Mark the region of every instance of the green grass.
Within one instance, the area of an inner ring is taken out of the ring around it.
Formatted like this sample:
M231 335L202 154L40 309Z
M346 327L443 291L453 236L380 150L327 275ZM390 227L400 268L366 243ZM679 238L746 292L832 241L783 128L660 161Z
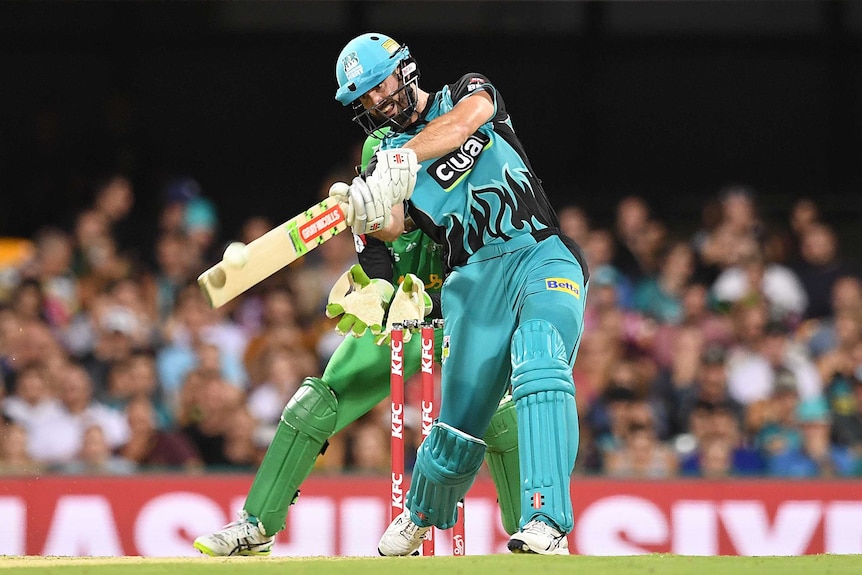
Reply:
M695 557L655 554L629 557L588 557L584 556L550 557L531 555L503 555L423 558L210 558L70 558L48 557L0 557L0 572L4 575L182 575L234 574L239 575L419 575L425 570L452 575L492 573L496 575L572 575L586 574L607 575L803 575L856 575L862 572L862 555L823 555L796 557Z

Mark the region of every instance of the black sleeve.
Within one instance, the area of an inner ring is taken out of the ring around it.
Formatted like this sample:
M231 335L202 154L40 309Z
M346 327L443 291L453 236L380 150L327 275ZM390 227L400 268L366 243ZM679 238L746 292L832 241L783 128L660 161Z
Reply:
M496 89L486 76L478 73L468 73L463 76L456 82L449 86L453 102L457 104L462 99L470 95L478 90L483 90L488 91L493 100L496 98Z
M363 235L361 236L355 236L358 260L363 269L370 278L375 279L384 279L389 282L393 282L393 265L391 253L384 242L369 235Z
M433 304L432 311L426 317L429 319L442 319L441 296L441 292L437 291L437 292L428 293L431 299Z

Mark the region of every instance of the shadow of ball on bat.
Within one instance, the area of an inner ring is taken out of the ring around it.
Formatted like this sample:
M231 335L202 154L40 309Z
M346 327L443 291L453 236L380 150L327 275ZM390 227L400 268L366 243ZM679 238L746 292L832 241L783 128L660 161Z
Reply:
M207 277L208 281L213 287L217 288L221 288L225 285L226 279L226 273L221 267L217 267L209 273Z

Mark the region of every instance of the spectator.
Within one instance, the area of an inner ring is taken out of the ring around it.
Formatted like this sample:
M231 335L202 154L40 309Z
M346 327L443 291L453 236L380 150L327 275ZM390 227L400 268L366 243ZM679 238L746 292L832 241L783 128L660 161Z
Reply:
M822 394L822 380L814 363L807 356L803 347L791 340L787 328L778 322L770 322L767 326L764 334L752 349L737 348L729 361L728 385L731 396L737 401L745 406L767 398L773 390L777 371L784 369L792 373L800 396L805 399L815 398Z
M144 287L145 297L154 316L161 323L168 321L181 291L195 279L196 264L193 251L190 247L188 237L183 232L165 232L158 237L156 244L155 258L157 271L146 278Z
M704 439L699 450L697 459L698 467L697 474L705 479L726 479L734 476L733 461L733 448L730 442L722 437L713 435Z
M833 350L822 355L817 362L825 387L824 394L829 404L832 422L832 439L836 444L850 447L862 453L862 386L860 379L862 375L862 316L849 312L842 312L836 319L835 324L838 343Z
M108 387L104 402L108 406L119 411L125 411L129 403L138 398L144 398L149 402L154 412L157 428L168 428L174 424L173 407L165 402L157 377L154 358L149 352L136 352L128 358L113 364L108 376Z
M72 270L77 278L87 277L96 266L101 256L101 248L103 240L111 234L109 224L104 215L95 209L84 209L76 215L73 233L73 243Z
M50 442L53 428L63 412L61 404L54 394L44 374L44 369L39 364L31 364L26 366L18 372L13 394L4 399L4 414L14 422L22 426L28 441L27 448L28 454L39 461L44 460L42 442Z
M645 479L665 479L675 476L678 466L676 458L672 450L658 440L651 425L634 423L629 426L624 437L623 447L608 452L605 457L604 472L613 477L619 477Z
M682 318L680 324L660 324L656 326L651 353L660 367L667 368L672 364L675 357L675 351L676 341L683 331L693 331L699 334L704 346L714 345L726 348L730 346L733 340L733 326L729 316L717 313L709 307L707 287L699 283L689 283L683 291L681 301Z
M146 397L139 396L130 400L126 407L126 414L130 429L130 438L120 450L120 454L126 459L133 462L142 470L170 469L187 471L198 471L204 466L196 448L188 438L180 432L168 429L158 429L156 419L156 413L152 402Z
M635 309L660 324L679 324L683 319L682 299L684 291L694 271L694 265L693 253L688 243L678 241L666 248L660 257L659 270L658 274L645 278L637 285L634 297Z
M346 460L346 470L353 473L374 474L384 474L390 469L389 454L389 438L385 428L372 418L365 417L359 420L352 425L349 431L348 448ZM411 462L405 461L405 468L412 468ZM414 450L409 450L410 455L415 454Z
M809 226L800 238L800 256L792 265L792 269L799 279L805 291L808 302L804 318L823 318L832 315L832 294L835 283L840 278L848 276L859 278L859 270L840 255L837 237L833 229L825 224L817 223Z
M646 263L641 260L643 249L643 244L646 238L650 212L647 202L641 197L632 195L624 198L618 202L616 208L614 234L615 241L613 265L618 270L634 285L649 274Z
M795 273L788 267L766 260L761 248L752 240L740 242L747 247L738 265L728 268L721 272L711 287L711 295L718 303L727 307L739 302L763 300L768 304L771 318L793 324L801 319L808 303L804 288Z
M769 398L751 405L746 413L746 423L750 431L755 434L757 443L761 451L766 457L771 458L784 452L796 450L801 443L801 437L797 424L796 413L801 402L796 379L793 373L788 370L784 369L776 373L774 389Z
M595 284L595 279L603 277L603 285L612 285L616 289L617 299L617 304L627 309L633 308L634 283L626 276L620 272L613 262L615 251L614 237L608 229L598 228L590 231L584 247L584 252L591 270L591 286Z
M830 423L828 406L822 397L799 402L796 414L801 434L801 442L782 451L772 454L769 460L769 474L778 477L826 477L849 476L853 474L856 463L853 453L845 446L834 446L829 443Z
M588 215L581 207L574 205L567 205L558 210L558 218L562 232L581 246L586 246L590 233L590 221Z
M247 337L243 331L223 315L223 311L212 309L205 300L197 285L187 285L180 294L175 310L165 327L166 344L157 351L156 358L159 377L169 400L173 402L186 375L192 370L199 366L202 359L198 353L208 345L214 346L218 353L218 367L222 376L234 386L244 389L247 385L247 375L242 363L242 357L247 344Z
M113 365L128 360L136 350L136 340L139 336L141 329L136 315L125 306L115 305L107 303L94 314L96 325L95 339L92 351L80 358L80 362L86 369L93 384L95 396L100 399L106 398L108 394L108 377Z
M25 426L5 417L0 424L0 476L24 476L39 475L44 471L43 467L28 454L28 438Z
M284 407L297 390L306 372L301 370L303 366L301 360L296 362L293 354L286 349L280 348L272 348L266 354L263 360L264 367L264 379L251 390L248 400L248 407L252 415L259 421L266 425L275 426L278 422Z
M43 322L48 320L46 313L48 309L48 303L42 291L40 283L35 279L27 279L18 283L11 295L10 300L10 307L13 313L22 321L36 321Z
M242 392L223 379L216 370L201 369L189 373L181 390L178 421L182 431L191 441L199 453L204 464L208 467L229 467L232 463L225 451L226 434L233 414L240 409L244 409Z
M251 334L243 358L244 363L252 384L259 383L264 376L262 359L273 349L291 350L308 349L303 330L298 321L295 303L292 293L286 285L271 284L268 288L258 293L255 301L259 302L257 317L252 317L248 306L244 305L236 311L243 314L242 324L247 333Z
M36 237L36 253L34 259L22 270L23 278L35 279L41 286L45 304L44 315L52 327L64 327L79 308L78 284L72 272L72 259L73 245L70 235L58 228L48 227L39 231Z
M97 183L92 208L102 217L108 228L109 234L119 245L119 252L124 254L135 247L135 234L138 230L135 226L136 222L130 217L135 201L134 189L131 180L123 174L116 173L108 176Z
M111 448L106 439L102 427L94 424L84 428L81 447L75 459L64 464L59 468L59 472L69 474L106 475L127 475L135 472L137 466L132 462L122 457L113 455Z
M245 406L239 406L230 412L227 418L224 434L224 443L223 452L226 463L234 469L244 469L248 471L255 471L260 464L269 444L267 440L271 438L271 434L260 434L261 429L258 422Z
M797 330L798 338L806 344L812 357L817 358L834 347L837 343L835 324L835 317L840 314L845 314L862 316L862 280L852 276L845 276L837 279L833 287L831 301L831 315L823 318L808 320Z
M676 416L677 429L683 431L691 431L688 427L694 408L699 405L722 406L731 412L739 423L744 419L744 408L730 396L727 384L727 355L724 349L718 346L708 346L701 355L695 380L690 385L676 386L678 393L677 405L679 406Z
M62 409L56 419L41 426L32 433L32 455L39 461L60 465L67 463L76 457L82 448L86 429L95 425L99 426L110 452L119 449L129 438L128 424L123 414L108 407L93 399L93 384L85 369L78 365L70 365L66 370L60 383L59 395Z
M206 269L221 259L224 247L217 243L218 223L218 218L215 206L210 200L202 197L198 197L188 201L185 207L183 215L183 226L182 230L188 238L194 263L193 268L202 270Z

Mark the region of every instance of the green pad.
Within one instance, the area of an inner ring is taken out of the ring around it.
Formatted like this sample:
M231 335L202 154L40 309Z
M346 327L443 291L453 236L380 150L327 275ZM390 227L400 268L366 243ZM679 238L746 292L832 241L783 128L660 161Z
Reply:
M294 500L299 487L313 469L316 459L335 429L337 400L325 381L315 378L307 378L285 407L275 435L258 470L246 500L244 510L260 521L267 534L272 535L284 529L289 506Z
M501 402L491 420L484 439L487 445L485 459L497 492L503 526L510 536L518 530L521 513L521 493L519 463L517 415L515 405L508 394Z
M441 529L449 529L455 525L457 517L457 504L469 490L482 463L486 447L485 442L443 423L437 422L432 425L431 431L419 447L410 489L407 495L406 506L411 512L411 519L420 526L433 525Z

